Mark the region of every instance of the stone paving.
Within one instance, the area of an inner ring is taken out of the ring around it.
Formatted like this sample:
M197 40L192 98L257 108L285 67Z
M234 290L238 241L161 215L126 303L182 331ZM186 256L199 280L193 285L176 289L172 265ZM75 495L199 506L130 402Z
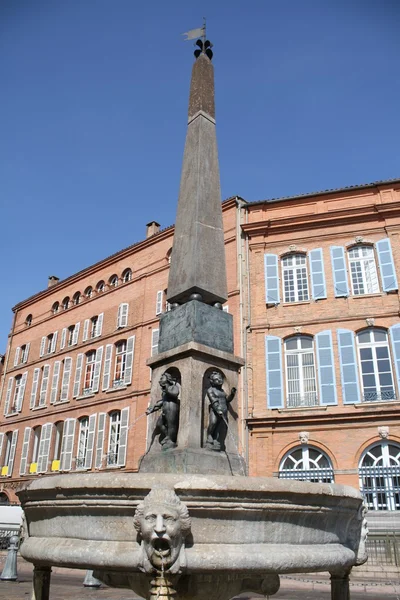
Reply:
M84 571L57 568L53 568L50 595L50 600L66 600L70 599L79 600L133 600L138 597L131 591L103 587L94 589L83 587ZM277 594L270 599L279 600L330 600L331 596L328 575L322 574L316 577L298 576L281 576L281 588ZM353 581L351 585L351 600L361 600L366 598L372 600L400 600L400 581L392 582L369 582ZM25 598L29 600L31 595L32 566L19 557L18 562L18 580L14 582L0 581L0 598L6 600L20 600ZM0 572L4 564L5 556L3 553L0 557Z

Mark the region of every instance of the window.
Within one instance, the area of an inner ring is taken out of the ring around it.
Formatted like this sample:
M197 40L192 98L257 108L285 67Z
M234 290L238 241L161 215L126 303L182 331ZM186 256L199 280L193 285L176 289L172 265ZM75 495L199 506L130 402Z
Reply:
M388 336L385 330L376 328L373 328L359 332L356 337L361 374L362 400L366 402L371 401L384 401L396 399L388 340Z
M89 425L89 417L83 417L80 421L79 435L78 440L78 453L76 459L76 467L77 469L85 467L85 462L87 450L88 443Z
M41 340L40 353L40 357L41 357L47 354L54 353L56 350L58 332L53 332L55 333L52 333L47 336L43 336Z
M368 448L364 453L360 461L359 472L360 488L366 503L369 510L389 510L391 511L400 509L400 447L396 444L383 440L383 441Z
M309 300L308 278L307 271L306 255L302 254L292 254L282 258L282 272L284 291L284 302L297 302Z
M0 466L1 466L1 475L10 477L12 474L14 461L17 442L18 436L18 430L12 431L14 432L9 431L4 434L0 434L0 454L1 452L1 448L3 445L5 446Z
M45 353L48 354L52 352L54 334L51 334L47 336L47 339L45 349Z
M119 328L126 327L128 324L128 318L129 304L127 303L121 303L119 306L117 316L117 329Z
M159 329L154 329L152 330L151 341L151 356L154 356L158 354L158 349L159 333Z
M10 377L8 380L6 395L4 406L4 415L14 414L21 411L23 402L27 378L28 373L27 371L21 375L17 375L16 377Z
M68 346L72 346L77 344L78 342L79 331L80 327L80 323L76 323L78 324L71 325L67 330L67 342Z
M42 426L38 426L33 429L33 445L30 463L31 463L30 470L31 473L37 473L37 465L39 453L39 449L41 436Z
M282 460L279 470L279 478L288 479L293 479L301 481L306 481L328 483L334 483L334 476L332 464L327 455L320 450L304 444L288 452Z
M18 412L18 400L21 392L22 382L22 375L19 375L15 377L15 387L13 399L9 414Z
M115 411L110 414L110 420L109 439L107 455L107 466L112 466L117 465L117 461L118 451L120 436L121 420L121 416L120 411Z
M99 281L96 287L97 292L100 293L104 292L105 290L105 282L103 281Z
M52 313L55 314L59 312L59 308L60 308L59 302L55 302L52 307Z
M69 308L70 298L66 296L62 302L62 306L63 310L67 310Z
M31 327L32 321L32 315L30 314L28 315L27 316L25 320L25 325L29 327L30 325Z
M116 355L115 366L114 379L113 386L120 382L124 382L126 366L127 352L127 346L126 341L120 341L116 346Z
M126 268L122 274L122 279L124 283L131 281L132 277L132 270L128 268L127 270Z
M114 288L118 286L118 276L116 275L112 275L109 280L109 284L111 288Z
M60 461L61 455L61 446L63 434L64 424L63 420L55 424L55 437L54 450L53 457L52 470L58 470L59 465L54 465L54 461Z
M90 333L90 337L93 338L98 337L99 323L99 317L97 316L93 316L90 322L91 324Z
M297 336L287 339L285 343L286 375L287 393L287 407L291 408L301 406L313 406L318 404L316 381L316 376L313 339L308 336Z
M75 306L79 304L81 300L81 295L79 291L75 293L73 297L73 305Z
M89 286L89 287L86 288L84 293L86 298L91 298L93 294L93 288Z
M348 256L351 275L352 290L354 295L378 293L380 291L374 250L373 246L355 246L348 251Z
M28 357L30 345L30 343L27 344L22 346L21 347L21 357L20 362L23 364L27 362L28 361Z
M91 351L86 354L85 376L84 381L84 391L91 391L93 386L94 378L95 365L96 351Z

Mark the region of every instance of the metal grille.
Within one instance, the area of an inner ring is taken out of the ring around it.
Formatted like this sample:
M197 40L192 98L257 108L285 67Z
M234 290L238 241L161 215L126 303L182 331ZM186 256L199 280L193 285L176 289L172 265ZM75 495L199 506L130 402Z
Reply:
M369 536L366 543L366 547L368 555L368 565L390 565L399 566L400 562L399 557L399 544L398 539L394 533L386 533L388 534L377 536Z
M321 469L309 469L305 470L293 469L284 469L279 472L278 477L284 479L288 479L302 481L306 481L320 483L334 483L334 476L333 469L329 468L323 468Z
M117 465L118 452L111 452L107 454L107 466L113 466Z
M386 402L392 400L396 400L396 395L393 389L389 391L384 391L378 392L374 391L364 392L362 399L363 402Z
M391 466L387 467L373 466L368 467L359 467L360 484L360 488L367 505L370 510L400 510L400 466Z

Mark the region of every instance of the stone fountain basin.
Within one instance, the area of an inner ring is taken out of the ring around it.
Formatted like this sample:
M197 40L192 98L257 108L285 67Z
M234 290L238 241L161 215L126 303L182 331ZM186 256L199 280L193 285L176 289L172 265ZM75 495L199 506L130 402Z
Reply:
M307 483L272 478L192 475L180 474L144 474L109 472L100 473L59 475L36 480L18 492L26 516L27 530L21 548L21 556L37 565L80 568L131 573L138 570L140 555L133 518L138 503L158 484L171 488L188 507L191 520L191 535L186 541L186 569L190 573L233 572L242 571L250 574L340 570L355 565L360 537L362 496L354 489L344 485Z

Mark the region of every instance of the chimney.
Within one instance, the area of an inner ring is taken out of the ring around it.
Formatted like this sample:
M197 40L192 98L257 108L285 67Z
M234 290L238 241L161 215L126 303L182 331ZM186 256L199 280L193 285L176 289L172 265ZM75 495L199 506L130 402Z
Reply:
M59 282L59 278L55 276L49 276L48 279L48 288L49 288L55 285Z
M151 221L153 222L149 222L146 226L146 239L160 232L160 224L155 221Z

